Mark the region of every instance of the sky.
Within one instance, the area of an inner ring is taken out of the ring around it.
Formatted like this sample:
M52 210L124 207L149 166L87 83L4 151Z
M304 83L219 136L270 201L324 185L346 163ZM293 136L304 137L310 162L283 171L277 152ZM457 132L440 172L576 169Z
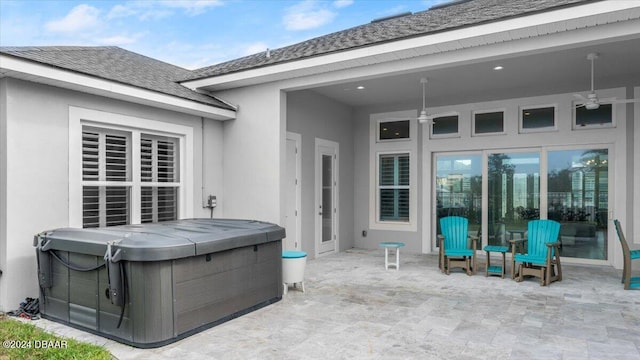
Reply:
M375 19L405 12L418 12L448 0L202 0L149 0L131 1L87 0L83 1L67 0L58 1L50 0L29 1L15 0L0 0L0 46L116 46L189 69L199 68L238 58L270 49L274 49L367 23Z

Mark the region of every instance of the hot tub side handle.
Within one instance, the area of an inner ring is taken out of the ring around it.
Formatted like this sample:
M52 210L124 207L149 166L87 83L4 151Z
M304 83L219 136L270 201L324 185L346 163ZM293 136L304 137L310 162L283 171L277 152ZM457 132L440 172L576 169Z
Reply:
M107 269L109 293L109 298L112 304L118 306L123 307L125 303L124 274L123 263L119 261L121 257L121 249L117 249L114 254L112 251L113 242L109 242L107 245L107 249L104 258Z
M52 272L51 257L47 250L51 241L44 238L39 234L34 237L34 245L36 246L37 258L38 272L38 276L39 286L42 288L52 288Z
M121 249L117 249L114 254L112 251L112 245L118 244L116 242L107 242L107 249L104 257L107 271L108 281L108 297L113 305L119 306L121 310L117 328L120 328L125 313L127 287L124 263L120 261L122 253Z

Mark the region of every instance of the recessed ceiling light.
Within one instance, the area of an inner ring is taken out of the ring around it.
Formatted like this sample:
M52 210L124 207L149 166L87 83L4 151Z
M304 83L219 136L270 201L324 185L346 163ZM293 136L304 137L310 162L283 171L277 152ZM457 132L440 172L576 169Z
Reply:
M503 66L499 65L497 66L496 66L492 69L497 70L502 70L503 68Z
M364 86L360 85L359 87L358 85L356 89L360 90L364 90L366 88Z

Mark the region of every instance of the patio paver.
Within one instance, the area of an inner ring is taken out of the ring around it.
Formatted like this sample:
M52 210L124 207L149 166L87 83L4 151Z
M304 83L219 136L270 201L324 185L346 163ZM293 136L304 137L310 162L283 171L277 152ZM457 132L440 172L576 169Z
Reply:
M463 271L453 271L449 277L439 272L437 255L403 254L401 271L388 272L381 265L384 254L378 250L352 250L308 261L305 278L306 292L290 292L279 302L164 347L153 349L137 349L47 320L33 321L35 325L62 335L105 346L117 359L436 359L445 358L468 359L611 359L640 359L640 291L625 291L620 281L620 272L611 267L564 264L563 281L542 288L535 279L518 283L512 280L478 275L468 277Z

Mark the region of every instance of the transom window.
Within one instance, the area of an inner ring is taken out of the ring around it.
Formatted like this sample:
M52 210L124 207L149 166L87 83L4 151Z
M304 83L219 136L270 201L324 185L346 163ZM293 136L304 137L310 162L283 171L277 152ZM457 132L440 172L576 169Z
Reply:
M432 120L431 133L431 138L446 137L451 137L459 135L459 115L452 115L450 116L446 116L436 117Z
M380 141L394 140L403 139L410 139L410 120L401 120L399 121L380 121L378 125L378 132Z
M597 109L588 109L584 106L577 107L575 110L575 123L574 127L578 129L600 127L609 127L613 126L613 111L612 104L600 104Z
M474 112L473 119L473 135L498 134L505 134L504 121L504 111L500 111L480 112Z
M123 225L132 223L133 203L142 223L175 220L178 216L178 190L180 186L178 152L178 139L158 136L136 131L124 131L87 126L83 126L82 135L82 223L84 228Z
M520 110L520 133L547 131L556 130L556 106L539 106L537 107L522 107Z

